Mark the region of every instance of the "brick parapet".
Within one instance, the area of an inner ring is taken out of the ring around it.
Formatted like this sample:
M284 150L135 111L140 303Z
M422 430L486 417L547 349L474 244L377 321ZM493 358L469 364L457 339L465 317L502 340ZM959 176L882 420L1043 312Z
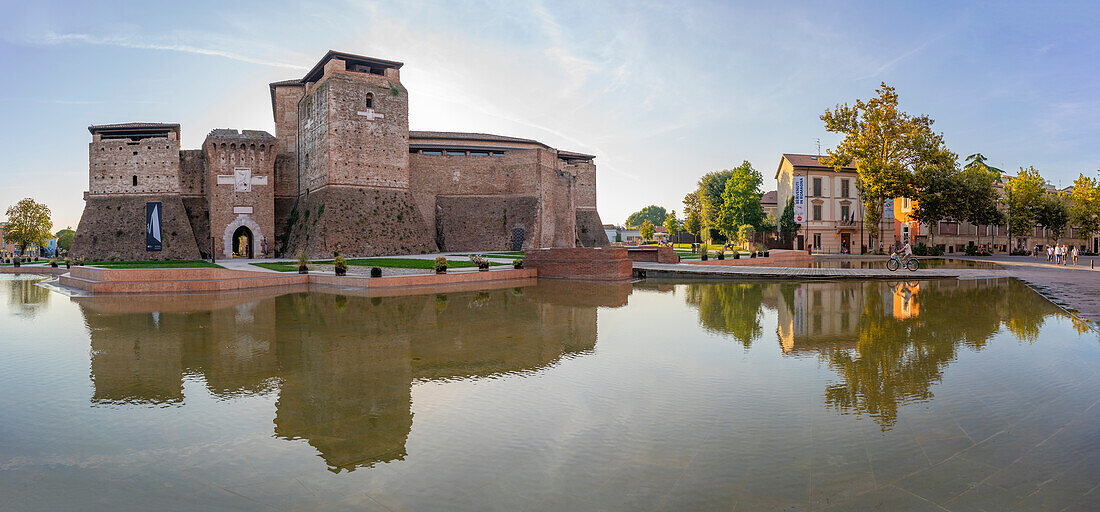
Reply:
M558 278L588 280L624 280L632 278L632 263L625 248L607 247L603 248L549 248L525 251L524 267L536 269L540 278Z

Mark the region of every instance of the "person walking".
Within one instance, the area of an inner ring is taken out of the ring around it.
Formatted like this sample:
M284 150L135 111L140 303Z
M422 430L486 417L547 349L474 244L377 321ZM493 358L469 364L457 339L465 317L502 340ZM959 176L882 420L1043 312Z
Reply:
M1071 251L1073 267L1078 265L1079 249L1077 246L1074 246Z

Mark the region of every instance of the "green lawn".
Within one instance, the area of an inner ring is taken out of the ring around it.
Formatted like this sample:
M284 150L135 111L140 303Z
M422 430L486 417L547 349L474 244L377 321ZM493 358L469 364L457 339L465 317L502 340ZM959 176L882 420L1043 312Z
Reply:
M434 269L434 259L408 258L362 258L360 259L347 259L347 265L352 266L392 268ZM283 272L297 271L298 267L297 263L288 262L284 263L251 263L253 265L272 270ZM475 267L472 262L464 260L448 260L448 269ZM318 260L309 262L312 264L332 265L333 260ZM505 265L501 263L490 262L491 266Z
M165 268L224 268L219 265L202 260L171 260L167 261L110 261L88 262L85 265L114 269L142 269Z

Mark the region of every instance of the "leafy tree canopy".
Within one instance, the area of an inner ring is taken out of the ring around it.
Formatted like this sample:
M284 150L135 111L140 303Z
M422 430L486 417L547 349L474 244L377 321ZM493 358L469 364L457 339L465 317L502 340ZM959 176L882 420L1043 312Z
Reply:
M843 135L844 139L833 149L828 150L827 163L839 170L854 163L859 175L857 186L864 200L864 219L870 235L881 242L878 231L886 198L912 197L913 172L927 166L954 167L957 156L944 146L942 135L934 133L931 128L934 121L927 115L915 116L898 110L898 96L894 88L883 83L876 91L877 96L865 101L857 99L854 106L843 104L827 110L820 117L827 131Z
M630 215L626 221L625 226L629 228L638 227L642 225L643 221L648 220L654 225L659 225L664 222L666 214L665 208L654 205L650 205Z
M731 170L731 174L727 181L722 194L722 205L719 211L717 227L727 239L735 239L738 234L738 230L741 225L748 224L757 229L761 226L765 216L760 203L761 194L760 187L763 181L761 174L753 168L748 161L744 161L741 165Z
M17 244L21 251L30 246L46 247L52 235L52 225L50 209L46 205L38 203L30 198L25 198L7 209L8 225L4 234L5 240Z
M702 176L698 183L698 187L695 193L699 206L703 228L709 232L717 229L719 215L723 202L722 194L729 179L733 174L733 170L723 170L708 173Z
M654 225L648 219L644 219L639 229L639 233L643 241L649 241L653 239L655 231Z
M1082 232L1084 238L1088 238L1100 232L1100 180L1087 177L1081 173L1079 177L1075 182L1070 197L1070 208L1072 221Z
M1067 227L1070 219L1070 209L1064 197L1059 194L1044 194L1041 199L1038 207L1037 216L1037 223L1045 227L1049 230L1051 239L1055 241L1059 240Z
M778 228L780 232L787 233L795 233L800 229L801 225L795 222L793 207L793 197L790 197L780 217Z
M677 218L675 210L672 210L665 218L663 225L670 236L674 236L680 229L680 223Z
M1038 221L1038 215L1045 192L1045 181L1034 167L1029 166L1026 170L1021 167L1017 176L1009 179L1005 185L1002 201L1006 207L1010 232L1016 234L1030 232Z
M75 231L70 228L66 228L58 231L55 235L57 239L57 246L59 249L68 251L70 249L75 236Z

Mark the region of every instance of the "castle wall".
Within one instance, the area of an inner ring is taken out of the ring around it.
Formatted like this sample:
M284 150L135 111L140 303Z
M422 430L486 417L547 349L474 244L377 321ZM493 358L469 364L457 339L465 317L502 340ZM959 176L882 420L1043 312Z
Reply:
M535 237L531 235L537 231L538 201L535 196L493 196L469 195L465 196L437 196L436 201L435 225L436 242L441 251L496 251L513 250L513 234L517 228L524 231L523 250L535 247Z
M437 249L414 206L409 191L342 186L331 186L301 196L289 217L285 254L291 256L303 250L313 257L332 257L334 252L349 256L369 256L430 253Z
M540 163L539 188L539 227L537 248L558 247L576 247L576 221L574 197L574 179L572 175L557 168L556 153L540 151L539 158Z
M128 139L102 139L97 133L89 146L89 195L112 194L146 194L179 193L178 171L180 164L179 142L174 132L170 132L164 137L150 137L135 141Z
M321 83L328 86L328 123L329 135L327 139L329 184L349 185L409 190L408 135L408 95L403 85L377 76L343 72L331 77ZM369 93L372 107L366 107Z
M72 256L92 260L134 261L143 260L199 259L195 238L186 209L178 192L169 194L89 195L70 252ZM154 252L146 251L146 202L162 202L162 250Z
M215 247L220 257L231 257L233 253L233 236L236 229L242 226L247 227L252 233L252 245L253 257L263 257L263 241L267 239L269 252L273 251L275 241L274 182L274 167L277 151L277 139L265 132L247 130L239 134L234 130L213 130L202 146L206 161L210 218L210 235L215 239Z
M593 208L576 208L576 225L578 246L583 247L602 247L610 245L606 232L603 228L603 224L597 210Z

